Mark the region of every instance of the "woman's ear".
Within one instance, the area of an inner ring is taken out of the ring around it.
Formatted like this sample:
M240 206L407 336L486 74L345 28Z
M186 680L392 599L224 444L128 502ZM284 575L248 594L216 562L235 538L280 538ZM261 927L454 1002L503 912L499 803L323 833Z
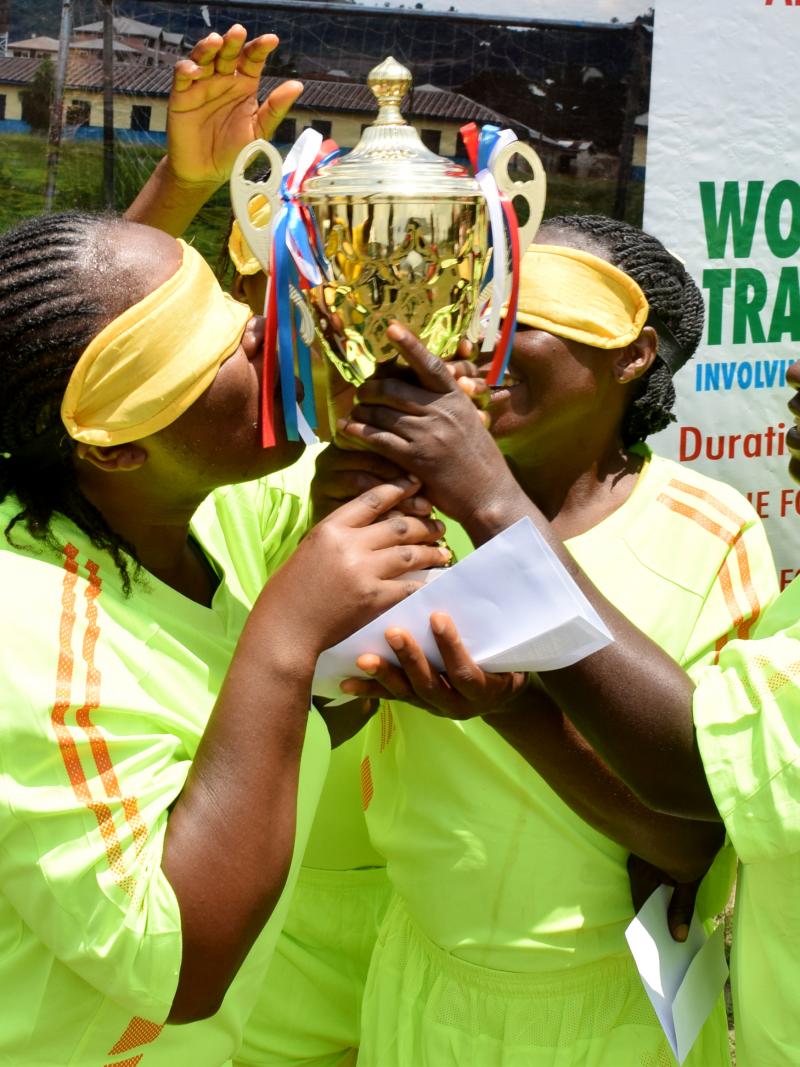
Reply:
M628 384L640 378L650 369L657 354L658 340L655 330L651 327L645 326L636 340L624 348L618 350L613 366L616 379L620 384Z
M78 442L75 451L77 457L101 470L109 473L120 472L128 472L141 468L148 458L146 450L137 443L133 442L112 446L99 446Z
M244 280L244 277L237 270L234 274L230 289L231 295L233 298L242 303L247 303Z

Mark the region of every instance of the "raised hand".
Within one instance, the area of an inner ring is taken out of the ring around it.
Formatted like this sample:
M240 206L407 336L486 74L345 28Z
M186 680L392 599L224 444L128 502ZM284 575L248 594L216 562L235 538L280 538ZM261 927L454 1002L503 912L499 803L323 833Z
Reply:
M127 220L156 227L173 236L180 236L203 205L230 176L239 151L254 139L270 138L303 89L298 81L283 82L259 105L257 96L263 64L279 42L275 35L264 35L247 42L247 31L237 23L222 36L213 32L198 43L187 58L176 63L168 108L168 150L124 214Z
M237 23L223 35L212 33L196 44L189 57L176 63L168 108L168 160L175 177L184 183L220 185L228 179L239 151L252 140L271 137L302 91L302 83L295 81L282 82L259 106L257 96L261 74L266 60L278 45L278 37L269 33L247 42L247 30Z

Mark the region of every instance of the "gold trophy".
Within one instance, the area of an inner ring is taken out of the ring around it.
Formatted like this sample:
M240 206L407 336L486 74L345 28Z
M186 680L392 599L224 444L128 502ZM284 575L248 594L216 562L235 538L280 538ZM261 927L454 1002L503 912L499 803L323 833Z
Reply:
M478 341L482 316L493 286L485 281L490 254L490 209L483 184L466 169L430 151L400 113L400 105L411 87L411 73L391 56L371 71L367 81L378 103L378 115L352 151L317 167L290 193L308 225L314 229L326 262L321 284L304 287L291 284L292 308L303 308L294 331L308 340L315 326L319 346L349 382L359 385L374 372L376 365L398 355L384 331L395 318L419 336L431 352L446 358L453 355L462 336ZM255 141L241 152L231 185L235 215L253 252L269 272L272 222L260 229L251 222L250 204L258 193L270 200L272 221L287 201L285 180L280 197L283 164L277 151L265 141ZM546 183L543 167L536 153L527 145L516 140L500 145L488 168L500 193L517 208L520 199L526 202L519 230L520 257L535 234L543 213ZM260 154L267 157L271 170L267 182L248 181L245 171ZM530 173L524 181L514 181L508 168L515 155L526 160Z

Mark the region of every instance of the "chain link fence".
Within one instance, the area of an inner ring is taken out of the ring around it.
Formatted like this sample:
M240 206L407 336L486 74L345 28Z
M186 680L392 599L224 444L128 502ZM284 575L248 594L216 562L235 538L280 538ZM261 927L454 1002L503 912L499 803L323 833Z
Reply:
M62 32L62 0L13 5L7 55L0 58L0 174L5 192L0 210L0 227L45 210L49 155L52 210L125 208L165 150L167 101L173 64L203 35L241 21L251 33L275 32L282 41L264 73L270 78L299 77L307 87L297 106L275 136L282 151L310 124L345 147L353 147L375 110L364 82L370 69L390 54L410 68L415 83L404 110L430 149L466 162L457 129L466 121L506 124L539 152L548 174L547 214L601 212L641 223L652 35L652 12L629 24L588 24L474 16L425 11L422 2L406 8L365 7L348 2L299 3L294 0L236 4L131 0L75 0L71 3L59 144L57 157L47 133ZM223 189L195 221L191 236L213 260L228 224L229 206Z

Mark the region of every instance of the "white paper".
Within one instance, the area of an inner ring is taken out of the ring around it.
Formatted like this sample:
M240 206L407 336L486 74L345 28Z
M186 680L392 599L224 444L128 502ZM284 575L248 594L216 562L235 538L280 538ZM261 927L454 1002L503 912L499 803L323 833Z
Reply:
M687 940L681 944L673 940L667 924L667 909L672 890L663 884L649 898L626 930L626 938L646 991L678 1063L683 1063L723 989L728 972L724 951L722 926L717 927L708 938L697 916L693 915Z
M342 698L339 684L344 678L363 675L354 664L358 656L371 651L396 664L397 659L383 636L388 627L399 626L411 633L435 668L444 668L429 623L432 612L445 611L453 620L465 646L477 663L497 671L522 670L530 671L551 670L572 664L611 643L612 637L595 611L529 519L523 518L450 568L443 569L434 580L339 644L323 652L318 661L312 691L320 696Z

